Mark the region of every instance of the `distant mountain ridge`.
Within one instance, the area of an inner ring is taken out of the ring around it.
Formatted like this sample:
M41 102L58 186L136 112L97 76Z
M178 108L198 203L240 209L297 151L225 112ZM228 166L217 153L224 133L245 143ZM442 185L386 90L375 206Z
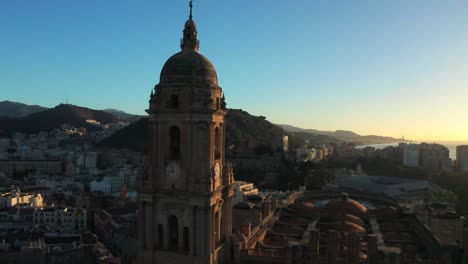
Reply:
M314 129L306 129L284 124L277 125L269 122L262 116L254 116L240 109L230 109L226 118L227 129L226 133L227 147L235 146L235 150L243 152L255 148L271 151L281 147L281 136L288 133L291 147L301 146L306 140L311 144L320 144L340 141L358 144L375 144L401 142L411 142L411 141L382 136L371 135L363 136L353 132L344 130L330 131L322 131ZM76 127L84 127L92 130L97 128L85 120L94 120L102 124L118 122L119 121L138 122L145 116L134 115L115 109L95 110L69 104L62 104L50 109L35 105L28 105L16 102L4 101L0 103L0 134L7 134L14 132L36 133L40 131L58 128L63 124L70 124ZM142 120L137 126L141 127L145 126ZM140 135L142 133L133 131L130 135L135 133Z
M0 117L0 132L7 133L15 132L34 133L41 131L49 131L59 127L63 124L69 124L75 127L83 127L92 130L97 129L96 125L91 124L86 120L94 120L102 124L113 123L121 121L121 119L111 114L106 112L68 104L61 104L53 108L38 112L22 117L17 118L7 117Z
M114 109L105 109L101 111L103 111L111 114L129 122L135 122L144 117L143 115L138 115L130 114L126 112L120 110Z
M24 117L31 114L42 111L47 110L48 108L37 105L29 105L21 103L9 101L1 101L0 104L0 117L6 117L17 118Z
M363 136L351 131L344 130L328 131L324 131L313 129L306 129L284 124L277 124L281 127L286 131L292 133L297 132L306 133L329 136L333 137L340 141L348 142L352 142L356 144L380 144L400 142L412 142L409 140L399 139L391 137L372 135L367 135Z

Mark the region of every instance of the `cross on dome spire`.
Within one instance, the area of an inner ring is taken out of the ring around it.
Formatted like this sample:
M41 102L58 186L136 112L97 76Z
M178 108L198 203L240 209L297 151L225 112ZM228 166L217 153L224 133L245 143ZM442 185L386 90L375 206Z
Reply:
M192 14L193 2L194 1L190 0L189 4L190 10L189 18L191 21L192 17Z
M189 18L186 22L184 28L183 34L183 38L181 41L181 49L184 51L198 51L199 47L199 42L197 38L197 34L196 25L192 18L193 0L190 0L189 5L190 9Z

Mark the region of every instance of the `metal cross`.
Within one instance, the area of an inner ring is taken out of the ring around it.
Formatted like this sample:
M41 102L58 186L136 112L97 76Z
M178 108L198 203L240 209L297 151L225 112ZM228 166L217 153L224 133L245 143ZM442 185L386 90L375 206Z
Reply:
M190 9L190 13L189 18L192 19L192 14L193 2L194 1L190 0L189 5Z

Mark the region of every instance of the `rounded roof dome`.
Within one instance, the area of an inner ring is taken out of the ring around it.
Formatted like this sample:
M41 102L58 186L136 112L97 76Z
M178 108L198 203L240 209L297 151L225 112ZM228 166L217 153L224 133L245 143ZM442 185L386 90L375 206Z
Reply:
M363 235L367 233L366 229L356 224L350 222L344 221L340 222L339 222L333 225L332 229L341 232L350 233L355 232L361 235Z
M360 226L364 226L364 221L360 218L354 215L348 214L335 214L331 215L322 217L324 222L338 222L345 221L356 224Z
M363 205L355 200L348 198L347 194L344 194L341 199L332 200L326 205L326 209L332 212L333 213L349 214L357 216L362 216L366 214L367 210L367 208Z
M215 69L211 62L205 57L196 51L192 50L182 50L182 51L174 55L167 60L162 69L160 76L160 84L187 83L197 83L210 86L218 86L217 74Z

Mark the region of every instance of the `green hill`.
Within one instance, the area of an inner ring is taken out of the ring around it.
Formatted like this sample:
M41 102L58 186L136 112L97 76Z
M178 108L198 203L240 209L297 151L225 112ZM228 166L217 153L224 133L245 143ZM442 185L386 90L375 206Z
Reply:
M8 101L4 101L0 102L0 116L3 117L18 118L26 116L30 114L46 110L47 108L41 106L35 105L29 105L21 103Z
M69 124L75 127L83 127L92 130L98 129L97 125L90 124L85 120L94 120L102 124L113 123L121 120L117 117L107 112L66 104L61 104L53 108L31 114L20 118L0 117L0 132L7 133L17 132L30 133L36 133L40 131L49 131L59 127L63 124Z
M281 149L283 130L282 128L271 123L261 116L254 116L242 110L234 109L229 109L226 118L226 147L228 154L245 154L252 153L261 154L265 152L277 151ZM148 131L148 118L144 117L138 121L122 129L110 137L105 139L97 145L97 149L126 149L139 152L147 153Z

